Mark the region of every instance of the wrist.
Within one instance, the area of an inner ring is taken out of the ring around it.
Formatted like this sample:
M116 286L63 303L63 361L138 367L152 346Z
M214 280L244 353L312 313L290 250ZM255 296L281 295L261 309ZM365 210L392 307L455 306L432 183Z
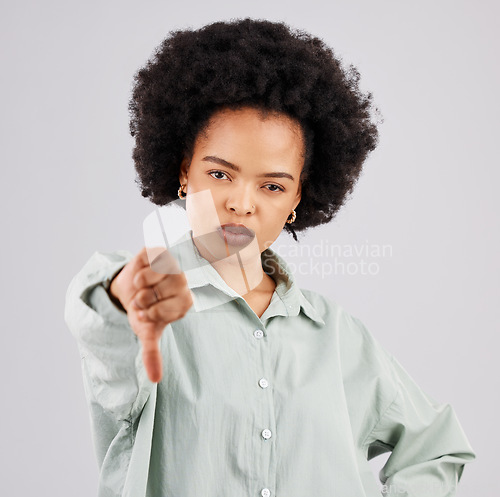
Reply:
M114 289L115 291L116 286L114 281L117 275L120 273L121 269L110 279L109 284L105 285L106 290L110 299L115 306L119 309L126 313L127 313L127 311L122 304L120 300L116 295Z

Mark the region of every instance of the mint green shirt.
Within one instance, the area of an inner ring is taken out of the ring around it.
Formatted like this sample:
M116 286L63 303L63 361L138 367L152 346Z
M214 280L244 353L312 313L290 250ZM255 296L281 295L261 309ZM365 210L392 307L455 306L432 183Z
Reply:
M465 465L476 457L450 404L439 403L423 392L398 361L371 335L362 322L334 302L311 290L299 289L284 260L270 248L261 253L263 268L276 280L276 288L268 308L260 318L200 254L189 236L170 250L178 257L194 296L194 304L185 317L166 326L160 342L163 359L163 379L157 384L150 382L143 367L140 346L125 313L112 304L105 289L111 279L134 255L127 251L95 252L71 282L66 295L65 320L78 344L96 454L100 470L98 497L379 497L382 489L386 495L402 497L453 497ZM367 460L387 451L392 451L376 480Z

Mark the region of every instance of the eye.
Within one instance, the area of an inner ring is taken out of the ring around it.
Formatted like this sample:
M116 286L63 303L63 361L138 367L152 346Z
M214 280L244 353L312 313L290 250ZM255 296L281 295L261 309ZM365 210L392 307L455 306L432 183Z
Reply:
M220 170L213 170L208 172L209 175L218 180L229 179L229 178L226 173ZM284 190L283 188L276 184L267 184L269 185L264 185L264 188L267 189L272 192L283 192Z
M271 187L274 189L268 188L267 189L272 192L284 191L284 189L279 186L275 184L268 184L270 185L265 185L265 187Z
M226 173L222 172L224 171L217 170L213 170L215 171L210 171L208 174L212 176L215 179L225 179L222 177L216 177L212 175L218 174L222 175L226 177L227 177Z

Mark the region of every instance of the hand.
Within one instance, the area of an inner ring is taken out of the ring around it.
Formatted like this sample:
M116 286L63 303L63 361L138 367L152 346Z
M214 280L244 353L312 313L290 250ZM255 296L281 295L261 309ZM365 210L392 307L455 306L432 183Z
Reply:
M143 362L149 378L154 382L160 382L162 375L162 361L159 346L159 340L166 326L172 322L182 318L193 304L193 300L185 275L180 269L174 257L164 248L149 249L149 253L154 259L150 267L147 251L145 247L118 273L111 283L110 288L111 295L117 298L127 312L130 325L142 344L143 350Z

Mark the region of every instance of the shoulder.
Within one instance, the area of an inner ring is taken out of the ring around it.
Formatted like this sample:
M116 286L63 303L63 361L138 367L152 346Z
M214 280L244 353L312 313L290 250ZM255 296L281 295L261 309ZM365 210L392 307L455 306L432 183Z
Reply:
M301 288L300 291L305 298L322 318L328 326L332 326L334 323L345 333L353 335L364 335L367 339L371 336L361 321L356 317L344 308L341 304L327 296L318 292L309 289Z
M363 367L368 370L384 372L393 377L392 368L393 356L379 340L369 329L361 319L347 310L342 305L330 298L315 291L301 288L301 292L325 323L325 332L335 334L340 359L346 367Z

